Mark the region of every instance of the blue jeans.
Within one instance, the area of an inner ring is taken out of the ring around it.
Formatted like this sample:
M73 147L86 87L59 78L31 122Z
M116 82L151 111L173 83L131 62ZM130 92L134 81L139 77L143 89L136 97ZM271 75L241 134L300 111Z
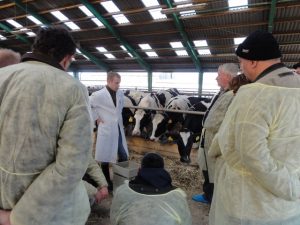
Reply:
M124 147L123 146L122 139L121 130L120 132L120 128L118 125L119 133L118 148L118 161L120 162L127 161L128 159L128 157Z

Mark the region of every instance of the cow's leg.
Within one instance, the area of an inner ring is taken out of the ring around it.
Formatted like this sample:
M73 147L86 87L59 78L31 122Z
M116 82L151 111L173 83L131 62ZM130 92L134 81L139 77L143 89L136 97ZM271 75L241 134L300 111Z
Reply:
M188 140L188 141L187 145L185 149L185 153L187 158L188 163L189 163L191 162L190 157L191 150L194 143L194 135L191 135Z

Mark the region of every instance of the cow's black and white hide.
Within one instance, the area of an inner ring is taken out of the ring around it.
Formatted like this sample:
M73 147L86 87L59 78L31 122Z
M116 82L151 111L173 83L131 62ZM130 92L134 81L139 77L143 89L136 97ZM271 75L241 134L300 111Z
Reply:
M152 117L153 113L156 111L143 109L137 109L134 116L135 122L135 126L133 130L132 135L140 136L144 136L146 138L148 138L149 129L149 125L151 125ZM139 107L152 108L162 108L162 107L156 94L151 93L142 98L139 104L138 105ZM142 135L142 131L145 131L143 135Z
M169 119L168 118L169 115L168 114L163 112L164 111L155 111L157 112L153 114L152 125L152 134L151 132L150 140L155 140L157 141L159 137L166 129L164 128L168 125L167 123ZM157 97L162 107L166 107L169 101L173 98L179 95L179 93L177 89L175 88L171 88L173 89L161 90L157 92Z
M128 97L135 102L133 103L136 107L137 106L143 97L147 95L146 93L140 91L132 90L126 90L125 92L124 90L124 95Z
M134 114L136 110L137 109L129 108L132 106L137 106L140 101L146 94L142 92L134 90L128 90L124 91L124 107L122 113L125 132L126 135L131 135L134 127Z
M149 138L149 134L151 130L151 122L154 116L160 113L162 113L161 112L154 110L148 110L140 109L135 112L135 126L133 131L132 134L140 136L140 135L145 136L143 137ZM151 108L156 108L160 109L164 107L169 100L170 99L179 93L177 89L173 88L175 89L161 90L156 93L157 94L152 93L147 95L143 98L141 100L138 106L142 107ZM143 135L142 135L142 131L145 131Z
M123 123L126 136L127 135L131 135L134 125L134 115L135 109L129 107L133 106L137 106L136 105L135 101L131 97L124 95L124 106L122 112Z
M152 133L149 140L153 140L158 141L158 140L168 129L172 129L172 127L175 123L179 121L183 122L182 115L182 114L177 113L166 112L162 113L159 113L155 114L153 119L152 122ZM189 105L188 96L183 95L179 95L170 99L165 107L166 109L181 110L186 110L189 108L188 103Z
M175 127L178 123L183 124L185 118L185 114L172 112L166 112L162 114L156 114L153 119L152 121L153 127L152 133L150 139L155 141L159 140L161 136L165 134L165 132L172 132L172 130L177 128ZM208 106L209 104L210 99L199 97L194 97L183 95L178 95L178 96L171 98L165 108L167 109L178 110L194 110L193 106L197 104L198 104L201 100L203 105Z
M190 109L192 111L202 112L203 114L199 115L187 114L185 118L183 123L182 128L179 132L170 132L169 135L175 140L177 144L181 162L189 163L191 161L190 159L190 155L192 147L194 142L198 141L200 138L201 133L202 129L202 123L203 117L205 112L209 106L208 104L203 101L200 101L192 106Z

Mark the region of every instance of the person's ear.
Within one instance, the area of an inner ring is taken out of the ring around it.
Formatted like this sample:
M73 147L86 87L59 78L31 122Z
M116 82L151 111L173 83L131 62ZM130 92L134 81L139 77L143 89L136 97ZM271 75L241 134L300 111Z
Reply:
M256 68L258 64L258 61L256 61L252 60L251 62L251 66L252 68Z
M61 60L59 64L62 66L65 71L67 71L67 70L71 63L73 58L73 55L69 55L69 54L67 55Z

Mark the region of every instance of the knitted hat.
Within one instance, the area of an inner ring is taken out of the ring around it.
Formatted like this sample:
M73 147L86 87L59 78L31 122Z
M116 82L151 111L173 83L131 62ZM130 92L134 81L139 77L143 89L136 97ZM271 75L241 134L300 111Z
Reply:
M159 155L155 153L148 153L143 157L142 162L141 164L142 168L164 168L164 162L163 158Z
M257 30L249 35L238 47L236 51L236 55L242 58L250 60L267 60L271 59L280 58L281 54L278 43L271 33L267 32L268 31Z
M300 62L298 63L293 65L293 68L296 69L299 67L300 67Z

